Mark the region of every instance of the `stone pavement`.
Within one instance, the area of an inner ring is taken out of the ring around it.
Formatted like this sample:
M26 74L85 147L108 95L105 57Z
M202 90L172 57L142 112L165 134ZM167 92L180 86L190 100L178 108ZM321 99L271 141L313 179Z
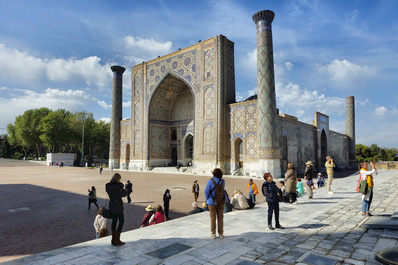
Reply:
M333 183L334 195L328 195L325 188L315 189L313 201L302 196L297 205L281 204L281 224L285 226L285 230L268 230L266 213L267 207L265 203L258 204L254 210L235 211L225 215L225 239L211 239L209 229L209 217L207 212L181 218L153 226L122 233L121 239L127 243L123 246L115 247L110 245L110 237L86 242L4 263L5 264L259 264L379 264L374 257L376 252L390 246L397 245L398 231L388 230L367 230L359 226L370 217L362 217L360 210L361 204L361 195L355 191L358 173L343 179L336 179ZM398 207L398 193L396 189L398 182L398 171L381 171L375 178L375 196L370 210L376 215L393 214ZM258 195L258 201L264 201L263 195Z

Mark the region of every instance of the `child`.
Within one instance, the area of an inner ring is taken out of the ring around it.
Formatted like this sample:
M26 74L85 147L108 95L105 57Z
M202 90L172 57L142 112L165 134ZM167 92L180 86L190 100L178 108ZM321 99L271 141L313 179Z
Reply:
M324 178L321 173L318 173L317 176L317 187L319 188L323 186L324 184Z
M303 183L302 184L301 179L297 179L297 183L296 188L298 197L302 196L304 194L304 190Z
M291 201L289 199L289 195L286 189L285 182L283 181L279 181L279 185L280 189L282 192L282 202L287 202Z
M106 207L101 207L98 212L94 222L94 226L96 231L96 239L110 235L109 234L109 232L106 226L107 221L106 218L103 217L103 212L105 208Z

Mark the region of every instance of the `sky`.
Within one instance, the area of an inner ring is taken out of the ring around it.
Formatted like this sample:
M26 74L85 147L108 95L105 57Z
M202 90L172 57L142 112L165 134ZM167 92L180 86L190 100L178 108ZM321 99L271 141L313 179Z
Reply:
M46 107L54 110L63 108L72 112L81 111L92 112L97 120L110 121L112 80L111 65L121 65L127 69L123 77L123 119L130 118L131 94L131 81L130 70L132 66L167 54L220 34L224 35L235 44L235 71L237 100L241 101L256 93L256 28L251 16L259 10L274 10L275 18L272 24L277 105L281 112L295 116L301 121L312 124L315 110L330 116L330 129L345 134L345 98L354 95L356 108L356 142L367 145L374 144L390 148L398 146L398 0L337 0L333 1L301 0L216 0L149 0L145 1L67 0L16 0L12 1L0 1L0 133L5 133L5 128L27 109Z

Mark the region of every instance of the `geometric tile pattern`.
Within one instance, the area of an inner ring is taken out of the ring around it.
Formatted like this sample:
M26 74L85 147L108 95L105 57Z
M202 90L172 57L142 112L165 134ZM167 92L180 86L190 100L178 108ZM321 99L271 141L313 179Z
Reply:
M203 131L203 154L206 155L213 155L214 153L214 132L213 132L214 130L212 125L206 125Z
M141 113L140 109L141 109L140 105L140 101L137 101L134 105L134 125L136 126L140 126L141 124Z
M235 82L234 61L234 43L232 42L227 41L226 56L227 57L226 62L226 70L227 90L227 104L232 103L234 103L236 99L235 88Z
M146 96L149 97L155 88L167 73L171 72L180 78L184 80L193 87L195 87L196 81L196 62L195 64L196 56L196 50L194 49L166 59L147 65L147 81L146 88L147 86Z
M132 155L137 156L141 154L141 138L140 131L134 131L134 154Z
M257 22L257 76L258 98L258 126L259 148L264 149L269 151L268 156L277 158L279 154L276 149L279 148L277 129L276 97L275 94L274 67L273 57L271 21L261 20Z
M215 51L214 47L213 47L204 51L204 78L206 80L214 78L215 74L216 65L215 55Z
M257 138L255 134L249 134L246 138L246 154L247 158L252 159L258 158L257 157Z
M257 121L256 117L257 113L256 108L255 106L250 106L246 107L246 129L256 129L257 127Z
M141 71L137 71L134 77L134 95L136 98L139 94L140 89L141 91L141 83L142 85L141 81L142 77L141 79Z
M239 130L242 129L243 125L243 113L240 108L236 109L235 113L234 114L234 128L235 130Z
M216 102L215 101L215 90L213 85L204 88L205 91L204 94L204 119L211 119L214 117L215 111Z
M169 152L170 148L169 147L169 128L165 126L152 126L151 129L151 157L156 158L169 158L170 156Z

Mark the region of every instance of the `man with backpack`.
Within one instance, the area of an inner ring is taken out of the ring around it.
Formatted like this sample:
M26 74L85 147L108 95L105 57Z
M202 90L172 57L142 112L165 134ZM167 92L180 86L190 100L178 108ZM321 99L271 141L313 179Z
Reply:
M220 239L224 239L223 230L223 222L224 206L226 198L225 197L225 181L222 179L223 173L219 168L213 169L213 178L210 179L207 184L204 192L210 215L210 221L211 237L215 239L216 237L216 218L217 220L218 232Z

